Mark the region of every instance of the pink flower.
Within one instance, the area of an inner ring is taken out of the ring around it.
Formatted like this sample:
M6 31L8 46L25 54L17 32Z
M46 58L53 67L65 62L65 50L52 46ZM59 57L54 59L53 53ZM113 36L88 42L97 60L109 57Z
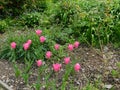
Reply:
M24 50L28 50L30 45L28 44L30 43L24 43L23 46Z
M57 72L61 69L61 64L57 63L55 64L53 64L53 69L56 73Z
M70 57L65 57L64 60L65 65L66 64L70 63Z
M40 37L40 41L41 43L45 42L46 38L43 36Z
M80 43L77 41L74 43L74 47L77 48L78 48Z
M73 49L73 45L71 44L70 45L69 43L68 48L71 52Z
M52 52L48 51L46 53L46 58L49 59L51 58L52 54Z
M16 48L16 43L14 42L11 43L11 48L14 49Z
M80 64L78 63L76 63L74 67L74 70L78 72L81 68Z
M27 42L30 46L32 44L32 40L29 39Z
M38 67L40 67L42 64L42 60L37 60L36 62Z
M42 30L36 30L36 34L40 36L42 32Z
M60 45L59 44L55 44L54 48L57 50L59 49Z

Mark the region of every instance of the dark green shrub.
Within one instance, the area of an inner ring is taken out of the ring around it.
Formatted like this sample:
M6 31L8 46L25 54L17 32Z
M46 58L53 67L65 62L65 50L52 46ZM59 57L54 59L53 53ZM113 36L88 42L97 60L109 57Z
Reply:
M7 15L11 16L11 17L20 15L22 12L23 14L23 10L24 11L22 7L23 7L25 0L2 0L1 2L1 6L4 8L0 9L0 10L3 16Z
M4 0L0 1L0 11L1 15L0 16L2 17L9 16L13 17L21 15L22 13L28 11L26 12L30 11L29 12L33 11L37 11L42 12L47 8L46 1L47 0Z

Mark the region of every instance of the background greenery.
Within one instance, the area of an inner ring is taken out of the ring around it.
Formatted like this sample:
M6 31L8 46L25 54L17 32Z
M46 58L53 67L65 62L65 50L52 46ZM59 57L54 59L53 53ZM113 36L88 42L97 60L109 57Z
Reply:
M95 0L46 0L1 0L0 3L0 14L1 12L0 19L0 33L9 32L7 31L16 30L14 31L21 30L34 30L40 28L38 29L47 30L47 35L53 34L51 37L53 41L58 43L62 45L64 45L69 42L69 43L75 41L73 40L77 40L83 43L88 44L93 46L102 48L103 45L110 44L114 45L115 47L119 47L120 45L120 1L118 0L99 0L101 1ZM13 37L15 37L14 34ZM25 40L25 39L26 38L22 39Z

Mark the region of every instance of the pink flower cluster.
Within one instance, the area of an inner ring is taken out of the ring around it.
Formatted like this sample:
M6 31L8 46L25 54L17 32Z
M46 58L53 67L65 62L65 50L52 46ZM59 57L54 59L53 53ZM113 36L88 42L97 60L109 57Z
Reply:
M69 51L73 51L75 49L73 48L78 48L80 43L77 41L75 41L74 44L70 44L68 45L68 49ZM40 36L39 39L41 43L44 43L46 40L47 39L43 36L41 36L42 32L42 30L37 30L35 31L38 36ZM56 63L52 65L53 70L56 72L60 71L62 67L62 65L58 63ZM23 48L25 51L29 49L31 44L32 44L32 40L28 39L30 40L26 40L28 41L23 44ZM51 51L47 51L45 55L46 60L47 59L50 59L52 55L53 55ZM77 63L74 65L74 69L77 73L81 68L81 67L79 63ZM64 57L64 62L66 65L70 63L71 62L71 58L69 57ZM42 60L38 60L37 59L36 64L38 67L42 66L43 63ZM12 49L15 49L17 45L16 42L13 42L10 44ZM54 47L55 50L59 50L60 49L60 45L59 44L55 44Z
M29 39L26 43L23 44L23 47L25 51L29 49L30 45L32 44L32 40Z
M56 72L60 71L62 67L62 65L58 63L56 63L52 65L53 70ZM74 70L77 72L79 72L79 71L81 68L80 64L78 63L77 62L74 66ZM64 61L65 64L69 64L70 62L70 57L66 57L65 56ZM37 60L36 62L38 67L42 66L42 60ZM49 52L49 51L48 50L48 52ZM50 51L50 53L51 53L51 52Z
M61 64L57 63L55 64L53 64L53 70L56 72L60 71L60 70L62 66ZM79 72L79 71L81 68L80 64L78 63L77 62L74 66L74 70L77 72Z
M75 41L74 44L70 44L68 45L68 49L69 51L73 51L74 48L78 48L80 43L77 41Z
M53 70L56 72L60 71L61 67L61 64L57 63L55 64L53 64Z
M36 30L36 34L39 36L41 37L39 39L41 43L44 43L46 39L44 36L40 36L42 34L42 30L38 30L40 29Z
M53 70L56 72L60 71L62 67L62 65L58 63L56 63L52 65ZM79 46L79 42L77 41L75 42L73 43L75 44L70 44L69 43L68 48L71 52L74 48L78 48ZM79 63L77 63L74 65L74 69L77 73L81 68L81 67ZM52 52L51 51L47 51L45 57L47 58L45 59L50 59L52 55ZM64 62L66 65L70 63L71 62L70 57L65 57L64 60ZM54 47L55 50L59 50L60 46L59 44L55 44ZM37 65L39 68L42 64L42 61L40 60L37 61ZM42 39L40 39L41 42L45 42L44 41L45 39L42 35L41 37L43 38L43 41L42 41Z
M35 31L37 35L41 37L39 38L41 43L44 43L46 39L44 36L40 36L42 34L42 30L37 30ZM32 40L29 39L26 43L23 44L23 47L25 51L29 49L31 44L32 44Z

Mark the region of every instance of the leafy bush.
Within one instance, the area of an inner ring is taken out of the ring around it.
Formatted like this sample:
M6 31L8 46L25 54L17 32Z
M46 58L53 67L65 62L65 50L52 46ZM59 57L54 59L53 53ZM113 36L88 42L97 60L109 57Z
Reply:
M29 13L27 14L26 14L22 16L22 21L24 22L22 22L24 26L30 27L34 27L39 25L40 18L40 14L38 13Z
M70 0L61 0L63 1L56 2L55 6L54 4L49 5L49 9L46 12L50 18L50 20L53 25L56 24L62 27L62 30L68 30L65 32L69 32L69 30L72 30L72 32L68 34L71 36L71 35L75 38L80 40L78 41L86 42L94 46L103 47L101 46L112 42L113 43L117 40L118 43L120 40L120 39L116 38L120 36L119 29L119 16L120 18L119 11L119 0L107 1L108 0L103 1L91 0L93 1L83 0L76 0L78 1ZM65 29L68 28L70 29ZM116 35L117 33L117 37ZM97 3L94 3L95 2Z
M58 2L57 1L54 5L54 3L50 3L48 4L48 8L46 12L45 13L49 15L50 15L50 19L51 23L59 24L63 24L62 25L67 27L69 24L73 23L73 20L77 12L76 8L77 6L75 2L77 1L70 0L72 1L68 0L62 0Z
M0 1L0 7L1 7L3 8L0 8L1 16L1 17L8 16L14 17L17 16L21 15L23 12L28 11L26 12L31 11L29 12L33 11L37 11L42 12L47 8L46 4L46 0L4 0Z
M4 33L6 28L8 27L8 26L5 20L1 20L0 23L0 33Z
M46 10L47 6L47 0L25 0L24 5L25 10L28 10L30 13L31 11L44 12ZM48 1L49 3L49 0Z
M33 12L29 13L26 13L20 16L21 18L17 20L19 20L21 25L24 26L30 27L28 28L40 26L45 28L50 27L52 26L50 26L51 24L49 20L49 17L43 13L44 14L37 12Z

